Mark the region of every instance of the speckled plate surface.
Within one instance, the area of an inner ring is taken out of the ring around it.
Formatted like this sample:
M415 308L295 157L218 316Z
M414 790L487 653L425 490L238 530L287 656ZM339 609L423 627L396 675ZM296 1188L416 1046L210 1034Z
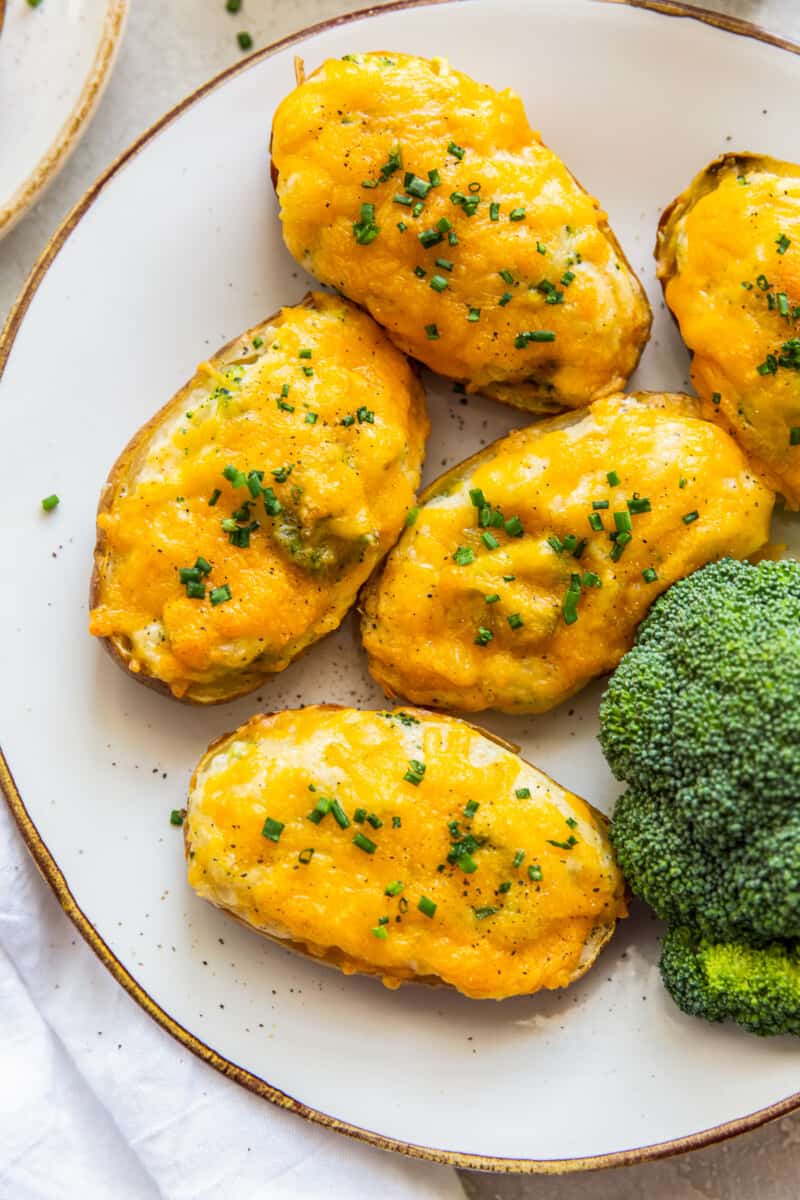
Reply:
M0 0L0 237L4 236L51 182L83 135L109 78L123 32L128 0L43 0L34 8L25 0Z
M301 53L310 69L327 56L375 48L443 55L478 78L517 89L546 139L604 204L627 253L647 284L656 314L655 331L633 385L677 389L687 386L687 357L660 301L651 255L658 215L701 165L726 148L795 156L800 58L774 44L704 22L604 0L464 0L396 8L316 29L240 64L170 114L91 191L45 253L0 342L3 442L4 582L0 592L2 782L29 846L73 919L122 984L171 1032L212 1064L277 1103L377 1144L467 1166L555 1171L645 1159L715 1140L796 1107L800 1045L788 1039L760 1041L733 1028L708 1026L682 1016L664 995L656 972L658 925L640 910L626 921L589 976L566 992L494 1004L412 985L392 994L368 979L346 979L267 943L193 897L185 884L180 831L169 827L169 810L183 804L190 771L209 741L258 710L310 702L381 704L349 622L259 694L206 712L176 705L124 677L86 632L86 599L98 489L119 448L209 352L310 286L282 245L266 155L272 110L293 82L293 55ZM484 720L560 781L608 811L616 790L595 741L600 683L546 717ZM480 398L466 402L428 376L432 427L426 473L429 479L525 418ZM775 537L800 548L796 524L779 517ZM41 514L39 499L54 490L63 500L53 515Z

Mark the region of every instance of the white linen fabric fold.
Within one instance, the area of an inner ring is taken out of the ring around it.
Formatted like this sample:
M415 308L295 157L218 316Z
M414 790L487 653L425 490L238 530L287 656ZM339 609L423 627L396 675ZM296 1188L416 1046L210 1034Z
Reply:
M353 1200L378 1194L382 1200L463 1200L463 1193L454 1170L386 1153L316 1126L271 1105L218 1074L169 1037L130 998L95 957L36 870L5 803L0 798L0 1200L161 1200L202 1200L234 1197L238 1200Z

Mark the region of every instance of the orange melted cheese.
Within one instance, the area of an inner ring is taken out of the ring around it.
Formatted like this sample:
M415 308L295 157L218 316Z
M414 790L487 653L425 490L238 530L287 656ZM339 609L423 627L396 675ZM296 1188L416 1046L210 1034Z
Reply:
M792 508L800 507L800 341L795 346L796 367L780 364L786 342L800 338L800 166L767 158L731 155L718 162L699 175L666 215L656 252L667 303L679 322L682 335L693 355L692 380L703 401L703 416L720 422L769 473Z
M339 624L365 578L398 535L418 483L427 424L422 388L408 365L369 317L338 298L317 293L308 304L283 310L278 318L250 331L209 364L203 364L194 378L133 442L112 472L111 491L99 513L98 602L89 619L92 634L117 640L130 658L130 667L167 682L175 695L207 700L258 685L265 674L283 669L302 649ZM230 465L245 473L261 469L282 510L270 517L261 498L253 501L249 516L259 523L246 548L232 544L221 523L252 498L247 486L234 486L222 473ZM179 568L192 566L200 555L211 564L204 599L190 598L179 578ZM232 599L215 605L210 602L211 589L228 584ZM288 527L291 537L280 542L275 532Z
M450 68L444 59L427 60L403 54L363 54L326 62L282 102L274 118L272 148L285 241L293 254L310 272L366 307L401 348L436 370L506 402L541 412L573 407L623 387L649 335L650 313L642 288L622 255L597 201L586 193L530 126L519 97L508 90L499 93ZM355 239L364 204L372 205L378 233L367 245ZM433 170L441 180L421 199L403 186L407 172L416 175L423 191ZM516 336L535 330L555 334L554 341L515 346ZM425 247L418 234L433 234L433 244ZM436 275L446 287L438 292L430 284ZM454 193L469 203L452 203Z
M420 703L472 711L490 707L510 712L542 712L554 706L601 673L612 670L633 641L636 628L657 595L675 581L720 556L747 557L767 541L774 496L751 472L740 449L724 431L698 417L697 402L687 396L643 394L599 400L582 414L551 419L508 435L431 486L414 526L406 531L364 596L362 634L372 674L388 693ZM515 538L496 526L484 531L469 491L477 488L506 518L519 517L525 534ZM627 500L637 495L650 501L651 511L631 514L632 538L617 561L612 560L615 513L628 514ZM563 610L568 589L575 574L582 580L575 623L566 624ZM568 549L553 549L571 536L587 541L578 561ZM596 575L602 586L589 586L583 579L586 572ZM482 540L486 531L500 544L489 550ZM647 583L642 572L653 567L658 580ZM603 531L593 531L589 517L601 518ZM609 484L608 471L619 474L619 486ZM491 635L484 645L477 642L482 628ZM593 510L593 501L608 502L608 509ZM459 547L473 560L459 564ZM698 518L687 525L682 518L696 511Z
M266 933L291 940L309 953L334 961L348 973L362 969L381 974L387 987L415 977L442 980L471 997L498 998L564 986L589 966L616 919L625 915L624 882L612 856L603 819L586 803L465 722L416 710L393 714L311 707L254 719L210 751L193 778L185 827L189 882L200 895ZM455 838L470 833L480 844L472 851L473 871L447 861ZM344 829L330 811L317 825L308 816L322 796L337 799L349 824ZM404 780L411 760L425 765L421 783ZM267 819L282 825L276 841L262 833ZM375 851L360 849L353 838L366 836ZM420 899L436 906L431 917L419 909ZM524 850L524 861L514 866L516 852Z

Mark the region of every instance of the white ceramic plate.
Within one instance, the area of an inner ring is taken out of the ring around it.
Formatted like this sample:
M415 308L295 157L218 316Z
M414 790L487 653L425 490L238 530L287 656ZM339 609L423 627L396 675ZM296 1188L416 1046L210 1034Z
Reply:
M797 1040L763 1040L682 1016L664 994L656 971L658 926L641 910L625 923L588 977L566 992L494 1004L413 985L392 993L367 979L347 979L266 943L192 896L185 883L181 833L169 826L168 811L183 804L189 773L208 741L260 709L320 701L380 705L349 623L257 695L206 712L180 706L126 679L86 632L86 599L98 489L121 445L212 350L280 305L300 298L309 284L282 245L266 152L273 108L293 82L292 56L301 52L310 69L327 56L375 48L444 55L480 79L517 88L547 140L609 208L612 223L651 294L657 324L634 384L675 390L687 385L687 359L656 288L651 254L658 214L699 168L723 149L749 149L795 158L800 59L762 40L631 6L590 0L467 0L392 9L316 29L237 66L170 114L87 196L73 224L61 231L28 285L0 346L4 460L0 481L4 517L0 723L8 766L5 787L31 848L70 914L119 979L154 1016L195 1051L263 1095L315 1119L390 1147L479 1168L558 1170L642 1159L708 1142L799 1106ZM548 717L486 720L556 778L608 810L617 791L595 742L599 683ZM481 398L465 404L437 379L427 378L433 423L426 471L429 478L525 418ZM63 503L50 517L40 512L39 498L55 490ZM798 540L789 521L778 537Z
M58 173L86 129L110 75L122 34L128 0L43 0L35 9L25 0L0 0L0 238L6 234Z

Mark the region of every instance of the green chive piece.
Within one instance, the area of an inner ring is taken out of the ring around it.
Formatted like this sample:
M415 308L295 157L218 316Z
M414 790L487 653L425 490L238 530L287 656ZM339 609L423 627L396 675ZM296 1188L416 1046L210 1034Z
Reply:
M652 583L658 580L658 575L656 569L649 567L642 571L642 576L645 582Z
M593 572L585 572L582 577L581 582L583 587L601 588L602 582L599 576Z
M434 290L440 293L444 291L448 286L448 280L441 275L434 273L429 282L429 286Z
M781 255L784 254L791 244L791 240L783 233L776 239L776 244L778 248L777 252Z
M592 502L592 508L597 511L601 510L605 510L609 508L610 504L608 500L596 500Z
M503 894L508 893L511 889L512 885L512 881L504 881L498 885L498 893Z
M683 489L687 486L687 482L688 482L685 478L681 478L679 481L679 488Z
M626 547L632 539L632 535L626 531L622 531L618 535L610 555L612 561L618 561L621 557Z
M693 510L693 511L683 515L682 520L684 524L688 525L694 522L699 519L699 514L697 510Z
M562 606L562 613L565 624L569 625L575 623L578 618L578 603L580 599L581 591L581 580L579 575L573 574L571 577L571 582L565 594Z
M273 819L267 816L262 829L262 836L277 843L285 826L282 822Z
M170 814L170 823L174 826L181 827L184 822L184 814L183 810L179 810L173 809Z
M452 141L448 144L447 151L448 153L460 160L464 158L465 153L464 149L456 144L456 143Z
M366 818L371 827L375 829L379 829L383 827L383 822L379 816L374 813L369 813Z
M208 501L208 506L212 506L212 507L216 505L221 495L221 491L219 488L215 488L212 493Z
M433 169L428 171L428 176L431 186L434 187L441 185L441 177L438 169Z
M417 909L429 918L433 918L437 908L437 904L424 895L419 898Z
M329 797L321 796L314 808L308 815L307 819L318 825L331 809L332 800Z
M478 488L472 488L469 492L471 502L475 507L482 508L486 506L487 502L482 489Z
M532 864L528 866L527 872L529 879L533 882L538 882L542 880L542 870L540 864Z
M471 547L467 547L459 546L453 556L453 558L456 564L461 566L471 564L474 560L474 552Z
M225 6L228 13L235 14L241 10L242 4L242 0L226 0L226 4Z
M212 605L216 606L232 599L232 594L228 583L210 590L209 597Z
M800 426L794 426L790 428L789 444L793 446L800 445Z
M569 286L573 282L575 278L575 274L571 271L567 269L562 276L560 281L564 287Z
M348 817L337 798L333 798L330 806L330 810L340 827L344 829L350 826L350 821Z
M315 852L314 847L310 847L302 850L298 855L299 862L306 865L310 862Z
M485 907L473 908L473 912L478 920L485 919L494 915L500 910L496 907Z
M195 568L203 574L206 575L211 574L212 566L206 559L199 555L195 563Z
M310 425L316 424L318 417L316 413L312 412L308 412L305 416L305 423L312 424Z
M632 532L632 526L631 517L629 511L625 510L623 511L614 511L613 516L616 529L620 532Z
M516 789L515 794L518 799L526 799L530 798L531 794L529 787L521 787Z
M402 893L405 885L402 881L396 880L389 884L385 890L385 895L392 897L394 897Z
M476 636L474 640L475 644L483 646L487 645L493 638L493 632L485 627L479 627Z
M511 210L509 214L509 221L516 222L523 220L525 216L526 212L525 208L518 207Z
M188 598L201 599L205 598L205 583L198 581L189 581L186 585L186 593Z
M388 935L385 924L370 928L373 935L382 940L387 939Z
M637 493L627 502L629 512L632 514L640 514L646 512L650 512L652 508L649 498L639 497Z
M363 824L367 816L367 810L362 807L357 807L354 812L354 823Z
M443 269L448 271L452 271L454 265L453 261L443 258L436 258L435 261L435 265Z
M479 802L473 800L469 800L466 805L463 811L465 816L469 818L473 817L480 806Z
M547 538L547 542L557 554L563 553L564 545L557 535L552 535Z
M44 511L49 512L53 510L60 503L60 499L57 494L52 494L42 499L41 504Z
M436 340L440 337L436 324L430 324L425 326L425 331L429 340Z
M779 314L784 317L789 317L790 313L790 307L786 293L781 292L776 295L777 303Z
M516 630L522 627L524 623L519 613L513 613L506 618L509 626L512 630Z
M480 314L481 310L477 308L470 308L467 317L467 321L472 322L477 322L480 318Z
M588 519L590 526L594 531L599 532L604 528L602 520L599 513L593 512L588 517Z
M237 34L237 41L239 46L242 51L246 51L252 48L253 44L253 40L251 35L247 32L243 31Z
M418 506L413 506L407 513L405 519L405 527L412 527L416 522L420 511Z
M612 470L607 473L606 477L610 486L614 487L619 486L620 482L620 478L616 470Z
M487 604L492 604L498 602L500 598L499 594L495 593L484 595L484 602Z
M490 532L486 531L481 534L481 539L488 550L493 550L499 547L499 542Z
M459 856L456 860L457 865L464 873L469 874L474 873L477 869L477 864L470 854L466 852Z
M500 208L500 204L493 201L490 205L489 213L490 211L490 220L494 222L499 221Z
M498 302L499 306L506 306L510 301L513 298L511 292L504 292L500 298Z
M432 186L431 182L412 174L407 174L406 177L405 187L407 192L420 199L426 198Z
M536 246L537 252L542 255L547 255L547 249L545 245L538 241L537 240Z
M514 281L511 271L507 269L503 269L498 273L500 278L507 284L511 285Z
M515 853L512 863L512 865L515 869L521 866L526 856L525 850L519 848Z
M200 580L201 576L200 570L195 566L193 567L183 568L179 568L179 579L182 584L186 584L190 582L196 582Z
M507 534L514 537L521 537L524 533L524 529L520 517L516 515L504 522L504 527Z
M403 777L404 780L416 786L420 785L424 777L426 769L426 765L418 760L409 760L409 769Z
M353 836L353 844L366 853L373 854L377 848L377 844L360 831Z

